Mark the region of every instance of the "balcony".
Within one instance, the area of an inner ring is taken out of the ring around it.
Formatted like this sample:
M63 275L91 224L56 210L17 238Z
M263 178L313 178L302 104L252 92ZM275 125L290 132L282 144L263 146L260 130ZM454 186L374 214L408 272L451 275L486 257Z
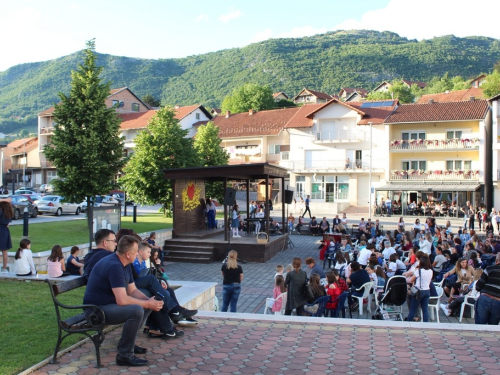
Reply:
M366 173L370 171L370 160L358 160L347 163L345 161L325 160L304 161L304 160L297 161L289 160L283 160L279 162L279 166L286 168L297 173L311 171L309 172L323 171L355 173ZM382 159L374 159L372 171L378 173L383 172L386 161Z
M359 131L354 131L341 130L337 131L332 131L318 132L315 134L315 138L314 143L357 143L362 141L369 140L369 136L363 132Z
M450 151L479 149L480 141L478 138L472 138L468 139L462 138L464 139L431 140L424 140L420 139L416 140L395 140L390 142L390 152L412 152L417 150Z
M55 127L45 127L40 129L40 135L50 135L54 134Z
M460 180L479 181L480 170L437 170L433 171L429 170L396 170L390 172L390 181L410 181L455 181Z

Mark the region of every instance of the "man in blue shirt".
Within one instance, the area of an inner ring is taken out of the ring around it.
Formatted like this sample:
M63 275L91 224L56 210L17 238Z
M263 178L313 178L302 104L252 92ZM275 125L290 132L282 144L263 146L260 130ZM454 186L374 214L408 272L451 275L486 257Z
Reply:
M116 357L116 364L122 366L143 366L149 362L145 359L138 358L133 354L140 353L145 353L147 349L135 346L136 334L152 310L159 311L163 306L163 300L157 301L153 297L149 298L136 288L130 266L136 258L138 250L138 240L131 236L123 236L120 241L116 253L106 256L94 266L90 275L84 296L83 303L97 305L104 311L106 324L124 324L121 338L118 344L118 353ZM110 234L106 241L117 243L115 234ZM86 309L85 313L88 320L92 313L93 309Z
M305 210L302 216L303 217L305 216L306 212L308 212L311 219L312 217L310 209L310 195L307 195L305 202Z

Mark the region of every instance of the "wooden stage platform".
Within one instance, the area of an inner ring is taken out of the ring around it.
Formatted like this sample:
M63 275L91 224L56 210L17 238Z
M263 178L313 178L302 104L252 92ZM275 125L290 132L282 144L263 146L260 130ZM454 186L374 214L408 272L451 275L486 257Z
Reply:
M164 249L170 253L164 257L166 261L170 261L202 263L210 263L216 261L222 261L228 247L228 241L224 240L224 229L218 229L214 230L202 230L175 235L175 238L165 241ZM249 262L264 263L271 259L276 255L288 247L288 234L270 236L268 242L263 244L257 243L255 233L247 236L245 232L240 232L241 237L237 238L231 238L229 248L238 252L238 257ZM265 237L262 233L260 238Z

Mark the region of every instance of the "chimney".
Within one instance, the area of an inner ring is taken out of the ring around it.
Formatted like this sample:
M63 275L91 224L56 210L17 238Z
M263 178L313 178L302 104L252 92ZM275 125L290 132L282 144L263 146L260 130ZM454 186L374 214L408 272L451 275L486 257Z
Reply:
M469 99L469 101L474 102L475 101L475 97L474 96L470 96Z
M434 100L433 99L429 99L428 102L428 104L433 104L434 102Z
M228 110L227 112L226 110L226 118L229 118L231 114L232 113Z
M176 104L174 108L177 109L181 108L180 107L180 105Z
M252 109L249 109L249 113L247 114L252 115L256 112Z

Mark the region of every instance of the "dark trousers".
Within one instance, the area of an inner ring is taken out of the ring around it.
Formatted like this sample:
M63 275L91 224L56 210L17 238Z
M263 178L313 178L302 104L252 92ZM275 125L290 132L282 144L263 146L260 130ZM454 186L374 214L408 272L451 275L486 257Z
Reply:
M304 217L307 211L309 214L310 218L312 218L312 217L309 205L307 205L303 214L302 217Z

